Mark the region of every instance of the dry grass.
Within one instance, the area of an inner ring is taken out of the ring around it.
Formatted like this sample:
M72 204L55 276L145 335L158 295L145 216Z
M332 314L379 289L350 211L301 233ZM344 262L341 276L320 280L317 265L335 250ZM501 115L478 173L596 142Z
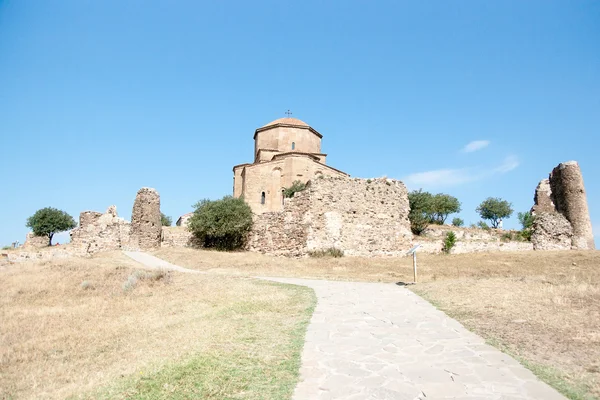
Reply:
M560 387L564 381L574 386L573 390L562 388L571 398L600 397L600 251L588 252L547 252L489 253L450 255L418 255L420 284L410 287L415 291L473 330L534 366L548 367L557 371L558 379L542 372L547 382ZM269 257L251 253L225 253L186 249L161 249L156 255L172 262L186 267L229 274L300 277L385 282L412 282L412 260L408 258L385 258L375 259L353 258L286 259Z
M270 394L275 398L288 396L296 383L302 339L314 300L313 293L305 288L272 284L246 279L159 272L135 272L140 265L118 253L87 259L68 259L3 266L0 272L0 398L63 398L67 397L146 398L190 397L195 398L220 398L241 396L252 399Z

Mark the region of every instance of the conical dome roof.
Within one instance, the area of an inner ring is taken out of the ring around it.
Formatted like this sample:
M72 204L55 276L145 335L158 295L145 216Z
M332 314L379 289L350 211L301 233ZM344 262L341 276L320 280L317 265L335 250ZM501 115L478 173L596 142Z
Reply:
M284 117L286 118L280 118L273 121L263 126L262 128L268 127L274 125L280 124L291 125L299 126L308 127L309 125L303 121L300 120L295 118L290 118Z

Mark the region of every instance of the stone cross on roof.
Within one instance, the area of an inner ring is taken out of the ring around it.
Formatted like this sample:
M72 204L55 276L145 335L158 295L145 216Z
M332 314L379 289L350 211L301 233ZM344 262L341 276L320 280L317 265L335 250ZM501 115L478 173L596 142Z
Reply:
M288 118L290 118L292 114L292 113L289 109L284 113L286 114Z

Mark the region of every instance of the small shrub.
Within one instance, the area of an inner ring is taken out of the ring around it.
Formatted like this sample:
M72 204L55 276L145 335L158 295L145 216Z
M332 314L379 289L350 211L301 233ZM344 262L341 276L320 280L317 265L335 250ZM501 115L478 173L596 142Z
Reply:
M10 250L14 247L10 246L4 246L3 245L2 250Z
M505 241L509 241L513 240L513 236L512 232L506 232L501 235L501 240Z
M329 247L331 248L309 251L309 253L308 253L310 257L319 258L324 257L328 257L339 258L344 256L343 250L333 247Z
M87 280L84 280L80 285L80 287L84 290L91 290L95 289L95 288L92 282Z
M168 216L161 212L161 225L163 226L167 226L167 227L172 225L172 218L169 216Z
M161 269L155 270L137 270L132 274L137 280L142 281L151 281L168 280L169 274L167 270Z
M478 228L478 225L474 223L472 223L468 226L471 228L476 229Z
M136 278L135 273L131 275L130 275L127 280L123 283L122 288L124 292L128 292L132 291L135 287L138 281L137 276Z
M367 182L369 184L373 181L371 179L367 179L366 183Z
M520 237L523 239L527 241L531 241L532 233L533 233L533 229L522 229L524 230L520 231Z
M524 213L518 212L518 219L522 226L522 230L520 234L522 238L528 241L531 241L531 237L533 232L533 224L535 220L535 216L529 211Z
M446 233L446 235L444 241L443 249L444 253L449 254L454 246L455 246L457 239L455 234L452 230Z
M296 193L302 191L306 189L306 184L298 180L295 180L289 188L284 189L283 194L285 198L292 198L295 194Z
M464 221L460 218L457 217L453 218L452 223L453 226L460 227L464 225Z
M477 227L484 230L489 231L491 229L488 224L484 221L480 221L477 223Z

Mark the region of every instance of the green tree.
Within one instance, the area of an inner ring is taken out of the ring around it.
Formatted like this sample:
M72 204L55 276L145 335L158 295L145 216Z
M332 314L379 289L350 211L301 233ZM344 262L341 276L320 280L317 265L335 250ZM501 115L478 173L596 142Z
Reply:
M289 198L293 197L295 193L302 191L306 189L306 184L298 180L295 180L289 188L285 188L283 192L283 194L285 198Z
M63 211L51 207L47 207L37 211L27 219L26 226L31 229L36 236L44 236L48 237L48 246L51 246L53 237L55 233L66 231L75 228L77 225L72 216Z
M204 247L210 248L212 247L221 250L232 250L240 248L244 245L247 235L252 226L252 210L242 198L234 198L226 195L223 199L214 201L206 200L202 200L194 205L195 210L188 222L188 227L199 240L203 243Z
M425 192L420 189L412 191L408 195L410 209L409 214L409 220L411 225L411 229L414 234L419 235L425 230L432 220L432 212L433 196L430 192Z
M518 219L522 226L521 236L527 240L531 240L533 229L533 224L536 217L529 211L525 212L518 212Z
M439 193L432 197L431 212L431 216L432 222L440 225L444 224L449 214L457 213L461 211L461 204L456 197L447 194Z
M460 227L464 225L464 220L460 218L456 217L454 219L453 217L452 224L453 226Z
M512 204L507 201L500 198L495 198L489 197L480 204L476 209L482 219L490 221L492 227L497 229L500 218L501 219L509 218L513 214Z
M170 216L166 216L165 214L161 212L161 225L164 226L171 226L172 224L172 219Z

